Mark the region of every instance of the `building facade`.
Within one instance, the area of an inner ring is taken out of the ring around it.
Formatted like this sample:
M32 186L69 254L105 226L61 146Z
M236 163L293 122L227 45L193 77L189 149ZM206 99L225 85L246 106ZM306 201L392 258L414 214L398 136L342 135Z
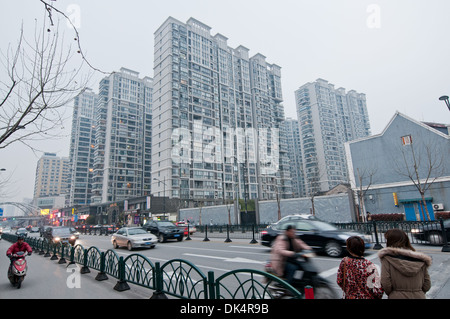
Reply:
M334 85L323 79L319 79L314 82L307 83L295 91L295 97L300 133L300 145L302 152L302 162L303 168L301 173L304 179L305 194L309 196L326 191L340 184L348 182L348 175L344 147L344 142L370 135L370 127L367 110L365 95L352 90L346 93L344 88L335 89Z
M275 198L279 194L284 197L292 196L288 165L287 148L283 127L284 115L281 90L280 67L266 62L261 53L249 58L249 50L242 45L234 49L227 45L227 38L221 34L211 35L211 28L198 20L191 18L185 23L170 17L155 32L153 124L152 174L153 178L152 193L156 196L165 196L203 205L209 205L235 199Z
M95 136L92 191L91 203L100 203L124 200L128 198L149 195L151 186L151 142L152 120L152 94L153 80L149 77L140 78L139 73L122 67L119 72L115 72L111 75L101 80L99 86L98 101L95 114Z
M57 157L55 153L44 153L44 155L38 160L37 165L35 178L34 199L44 197L56 196L67 193L69 170L69 159L66 157Z
M434 219L435 211L450 210L450 137L448 133L448 126L419 122L397 111L381 134L349 142L345 144L350 175L351 187L358 196L358 200L361 211L360 215L363 220L366 216L366 211L372 214L388 214L393 213L404 214L406 220L425 220ZM423 199L419 190L423 189Z
M299 125L297 120L291 118L287 118L285 122L287 140L288 150L288 154L290 162L290 173L292 180L292 190L294 198L302 197L306 197L305 184L303 173L303 167L302 154L300 140L300 132Z
M90 205L91 200L95 140L95 110L97 103L98 95L94 93L91 89L87 89L74 99L69 157L70 161L70 169L69 206L82 205Z

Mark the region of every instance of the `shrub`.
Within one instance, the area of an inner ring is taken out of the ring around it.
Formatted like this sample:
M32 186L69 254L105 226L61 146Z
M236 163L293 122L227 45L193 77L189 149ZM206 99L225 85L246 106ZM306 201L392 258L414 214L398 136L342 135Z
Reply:
M443 212L436 212L434 213L435 217L435 219L440 219L438 218L446 219L450 219L450 212L445 212L441 211Z
M403 221L405 218L404 214L396 213L391 213L389 214L372 214L371 216L372 220L377 221Z

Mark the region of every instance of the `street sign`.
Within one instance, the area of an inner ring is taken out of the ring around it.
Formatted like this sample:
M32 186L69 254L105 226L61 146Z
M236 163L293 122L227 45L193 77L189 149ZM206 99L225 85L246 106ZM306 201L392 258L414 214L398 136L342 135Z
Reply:
M0 217L3 216L3 208L0 208Z

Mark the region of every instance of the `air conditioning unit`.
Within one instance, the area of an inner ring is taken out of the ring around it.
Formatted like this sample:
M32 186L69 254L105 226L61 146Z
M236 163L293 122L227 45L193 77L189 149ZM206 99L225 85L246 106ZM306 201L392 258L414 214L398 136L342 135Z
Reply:
M442 204L433 204L433 209L437 211L438 210L444 210L444 205Z

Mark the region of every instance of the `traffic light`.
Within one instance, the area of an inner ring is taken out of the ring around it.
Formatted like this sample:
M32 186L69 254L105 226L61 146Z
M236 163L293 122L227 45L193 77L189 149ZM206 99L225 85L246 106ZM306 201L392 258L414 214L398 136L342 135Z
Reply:
M394 192L393 195L394 201L394 205L397 207L399 207L399 205L397 193Z

